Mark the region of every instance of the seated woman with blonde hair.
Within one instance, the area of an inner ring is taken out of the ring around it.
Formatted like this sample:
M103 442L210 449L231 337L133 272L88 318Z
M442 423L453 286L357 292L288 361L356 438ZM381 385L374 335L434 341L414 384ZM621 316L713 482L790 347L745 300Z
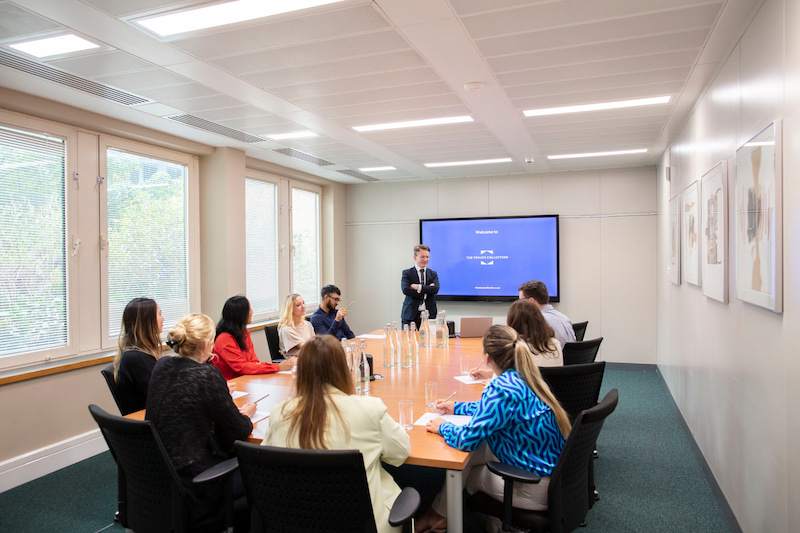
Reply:
M410 453L410 437L387 412L387 408L379 398L356 396L352 378L341 343L332 335L319 335L305 342L299 353L297 367L296 396L272 407L270 421L263 445L308 449L334 449L339 450L358 449L363 456L375 520L379 532L396 531L388 523L390 509L401 490L390 475L382 468L381 461L399 467Z
M222 481L200 485L191 482L194 477L208 468L225 460L235 441L246 439L252 431L251 417L256 411L256 404L249 403L237 408L232 399L226 382L218 368L207 363L212 356L215 330L213 321L205 315L190 314L183 317L168 334L168 344L180 357L163 357L156 364L151 377L145 416L155 427L184 486L196 498L190 510L190 520L195 524L222 521L223 489ZM234 494L243 494L241 478L234 476Z
M304 342L314 337L315 333L313 327L309 321L305 320L306 307L303 298L298 294L291 294L284 299L281 311L278 327L280 351L288 357L297 355Z

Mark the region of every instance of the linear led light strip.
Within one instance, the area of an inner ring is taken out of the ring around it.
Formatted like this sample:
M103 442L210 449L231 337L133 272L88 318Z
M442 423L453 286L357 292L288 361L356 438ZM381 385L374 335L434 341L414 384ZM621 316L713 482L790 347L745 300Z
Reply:
M339 2L344 0L238 0L220 4L177 12L136 21L136 22L163 37L183 33L251 20L275 15Z
M602 152L569 154L553 155L548 155L547 158L551 160L576 158L599 157L605 156L624 155L642 153L646 153L648 149L634 149L632 150L626 150Z
M395 170L396 168L392 166L384 166L380 167L373 167L359 168L358 170L362 172L373 172L380 171Z
M443 167L456 166L477 165L499 163L511 162L513 160L510 158L501 158L497 159L476 160L468 161L445 162L437 163L428 163L424 164L425 167L432 168Z
M319 136L317 133L310 131L295 131L297 132L284 133L280 134L264 135L266 137L273 140L300 139L303 138L311 138Z
M392 129L396 129L417 127L438 125L473 122L472 116L457 116L455 117L449 117L430 119L426 119L410 121L361 126L354 126L353 129L360 132L376 131Z
M600 110L616 109L661 104L667 104L670 100L671 96L660 96L657 97L629 100L601 103L538 109L527 110L523 111L524 115L528 117L584 112Z

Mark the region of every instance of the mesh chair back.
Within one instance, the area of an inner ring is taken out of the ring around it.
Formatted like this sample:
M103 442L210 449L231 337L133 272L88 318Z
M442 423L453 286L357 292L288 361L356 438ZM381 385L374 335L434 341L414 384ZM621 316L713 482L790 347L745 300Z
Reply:
M266 336L272 362L283 359L283 356L280 352L280 346L278 330L278 325L267 325L265 329Z
M107 413L95 405L90 405L89 410L99 427L117 463L120 476L124 476L126 490L125 494L127 510L127 527L135 531L158 533L187 531L188 517L182 502L183 498L191 498L182 486L180 481L151 422L125 419Z
M112 363L101 369L101 373L105 379L114 400L120 412L124 416L130 414L124 408L114 375L114 365Z
M597 404L604 374L605 361L559 367L541 367L540 371L543 378L569 416L571 420L575 420L581 411L593 407Z
M583 321L585 322L573 323L572 322L572 326L576 337L576 341L580 342L584 340L585 333L588 325L588 321Z
M596 358L601 342L602 344L603 336L592 340L565 344L562 351L565 365L581 364L594 362Z
M263 446L237 441L236 446L247 498L253 512L252 525L261 524L261 530L254 527L253 531L294 533L300 531L309 533L318 532L377 532L362 455L358 450L314 450L292 449Z
M595 444L606 417L614 411L618 402L618 391L613 388L599 404L592 408L581 412L576 420L552 474L548 491L549 505L548 514L551 533L559 533L573 531L584 521L590 506L590 494L587 490L588 482L589 464Z

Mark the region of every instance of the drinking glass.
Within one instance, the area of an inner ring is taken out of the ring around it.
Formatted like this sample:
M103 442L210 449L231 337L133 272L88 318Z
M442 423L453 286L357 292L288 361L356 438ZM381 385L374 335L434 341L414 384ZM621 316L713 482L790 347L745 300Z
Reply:
M460 365L461 375L468 375L471 368L472 370L470 357L466 355L462 355L460 358Z
M426 382L425 387L426 407L431 411L433 411L437 397L438 393L438 382Z
M399 403L399 423L404 430L411 430L413 427L413 402L410 400L400 400Z

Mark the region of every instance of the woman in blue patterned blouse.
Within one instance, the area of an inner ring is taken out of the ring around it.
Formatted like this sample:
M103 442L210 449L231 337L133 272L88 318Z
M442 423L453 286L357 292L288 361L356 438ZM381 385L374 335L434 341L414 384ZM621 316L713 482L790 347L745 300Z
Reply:
M438 417L428 423L427 430L442 435L449 445L464 451L474 452L462 474L468 493L484 492L499 501L503 501L503 479L487 470L486 462L496 460L531 472L543 477L539 484L514 484L514 507L532 510L545 510L550 476L571 429L568 416L543 380L526 342L510 326L494 325L485 334L483 340L485 363L498 377L490 382L478 402L437 402L436 406L440 414L472 415L472 421L459 427ZM441 491L433 505L418 522L416 531L437 531L443 526L446 509L445 493Z

